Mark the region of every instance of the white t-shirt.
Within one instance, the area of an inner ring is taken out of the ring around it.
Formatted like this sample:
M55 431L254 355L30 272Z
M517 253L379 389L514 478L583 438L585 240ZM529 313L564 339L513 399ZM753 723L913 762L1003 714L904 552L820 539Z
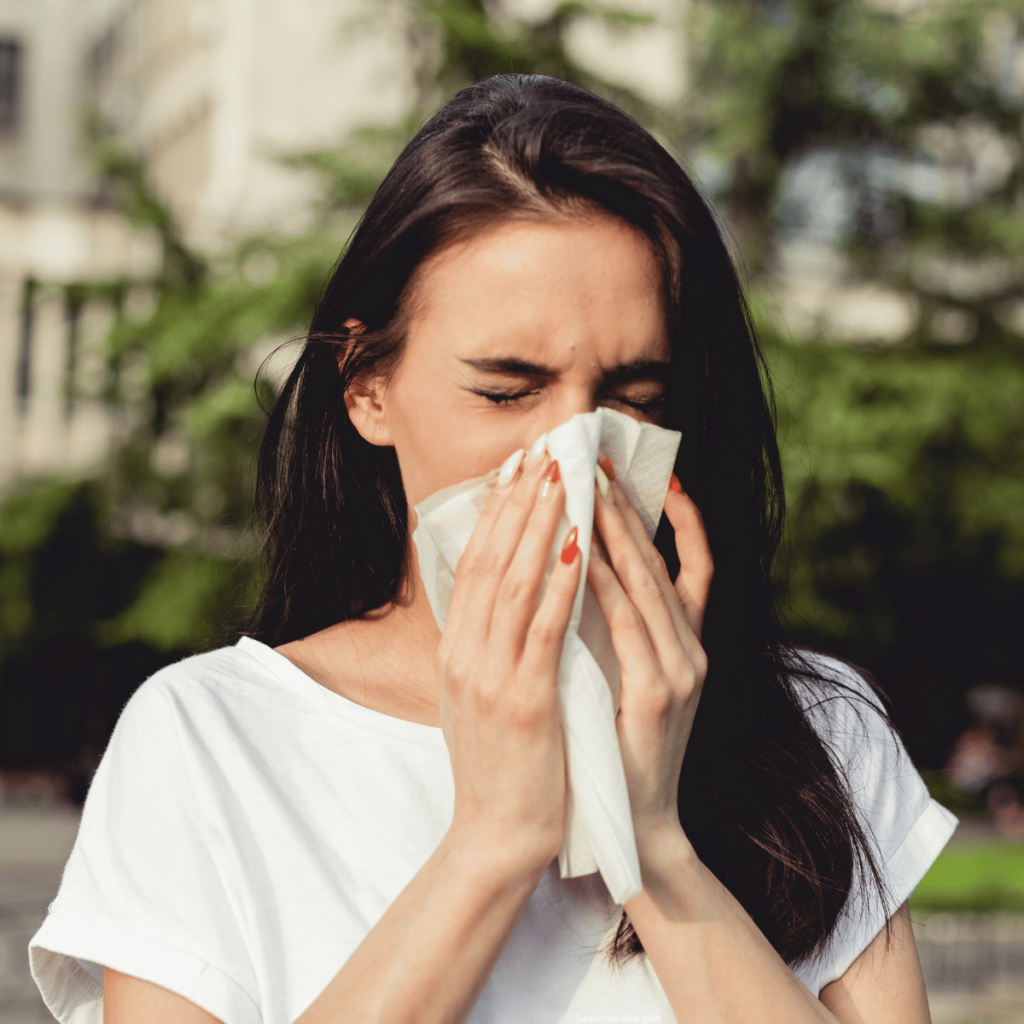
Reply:
M90 790L77 840L51 911L29 947L33 973L50 1009L63 1024L102 1024L102 964L174 990L228 1024L289 1024L314 1000L438 845L451 821L454 793L448 753L440 730L371 711L322 687L269 647L245 638L235 646L194 657L158 672L139 689L125 708ZM530 1021L559 1024L604 1018L651 1024L676 1020L646 957L613 971L601 946L620 916L598 875L561 881L555 864L544 874L469 1019L475 1024ZM876 836L894 907L909 895L954 829L956 819L929 798L922 781L877 715L846 700L828 700L811 714L847 774L858 808ZM856 898L842 919L827 954L795 973L814 992L841 975L884 924L888 912L874 899ZM838 675L867 694L865 683L839 663L827 662Z

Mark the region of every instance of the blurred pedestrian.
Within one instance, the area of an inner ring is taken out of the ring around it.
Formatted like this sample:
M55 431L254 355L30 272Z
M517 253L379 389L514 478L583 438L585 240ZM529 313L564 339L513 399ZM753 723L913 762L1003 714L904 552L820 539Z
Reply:
M977 723L963 732L953 745L947 764L947 770L954 785L966 791L982 794L998 831L1006 838L1017 840L1024 839L1024 804L1021 799L1024 788L1024 695L1014 688L998 684L982 684L971 688L966 695L966 702Z

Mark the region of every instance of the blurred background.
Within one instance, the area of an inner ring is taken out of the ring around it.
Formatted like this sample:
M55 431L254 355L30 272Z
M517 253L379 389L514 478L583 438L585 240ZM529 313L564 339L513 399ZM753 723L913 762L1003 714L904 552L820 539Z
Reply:
M229 640L253 593L255 540L247 530L260 409L286 374L322 284L387 167L426 116L459 87L493 73L533 70L580 82L631 111L687 166L717 210L741 268L774 376L791 521L778 592L793 638L863 665L882 682L911 753L938 798L962 817L963 826L912 902L937 1024L1024 1021L1024 649L1024 139L1024 1L992 0L532 0L0 0L0 1023L48 1020L25 979L24 947L54 890L90 779L124 701L160 665Z

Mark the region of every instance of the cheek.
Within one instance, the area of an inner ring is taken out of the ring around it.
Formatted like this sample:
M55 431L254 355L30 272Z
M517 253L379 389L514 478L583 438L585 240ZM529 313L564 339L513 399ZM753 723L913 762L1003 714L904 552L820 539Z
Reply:
M413 506L438 490L484 475L500 466L511 452L527 443L511 417L504 423L492 416L476 416L460 407L457 399L437 401L424 395L406 405L392 419L392 433L408 503Z
M493 468L488 447L466 422L455 402L441 400L441 395L431 394L426 389L402 402L400 409L393 407L389 422L408 502L415 505L437 491L467 479L483 475Z

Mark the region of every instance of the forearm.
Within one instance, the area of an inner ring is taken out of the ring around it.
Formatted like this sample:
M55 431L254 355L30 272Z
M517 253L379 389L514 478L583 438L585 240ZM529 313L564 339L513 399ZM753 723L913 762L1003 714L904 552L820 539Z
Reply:
M752 1019L766 1024L822 1024L837 1024L837 1018L799 982L735 898L696 857L680 831L659 841L642 859L644 890L625 907L678 1019L700 1024L748 1024Z
M449 835L406 887L322 993L298 1019L295 1024L340 1024L348 1021L431 1024L463 1021L468 1016L543 872L542 864L514 872L493 866L493 857L484 849L456 841Z

